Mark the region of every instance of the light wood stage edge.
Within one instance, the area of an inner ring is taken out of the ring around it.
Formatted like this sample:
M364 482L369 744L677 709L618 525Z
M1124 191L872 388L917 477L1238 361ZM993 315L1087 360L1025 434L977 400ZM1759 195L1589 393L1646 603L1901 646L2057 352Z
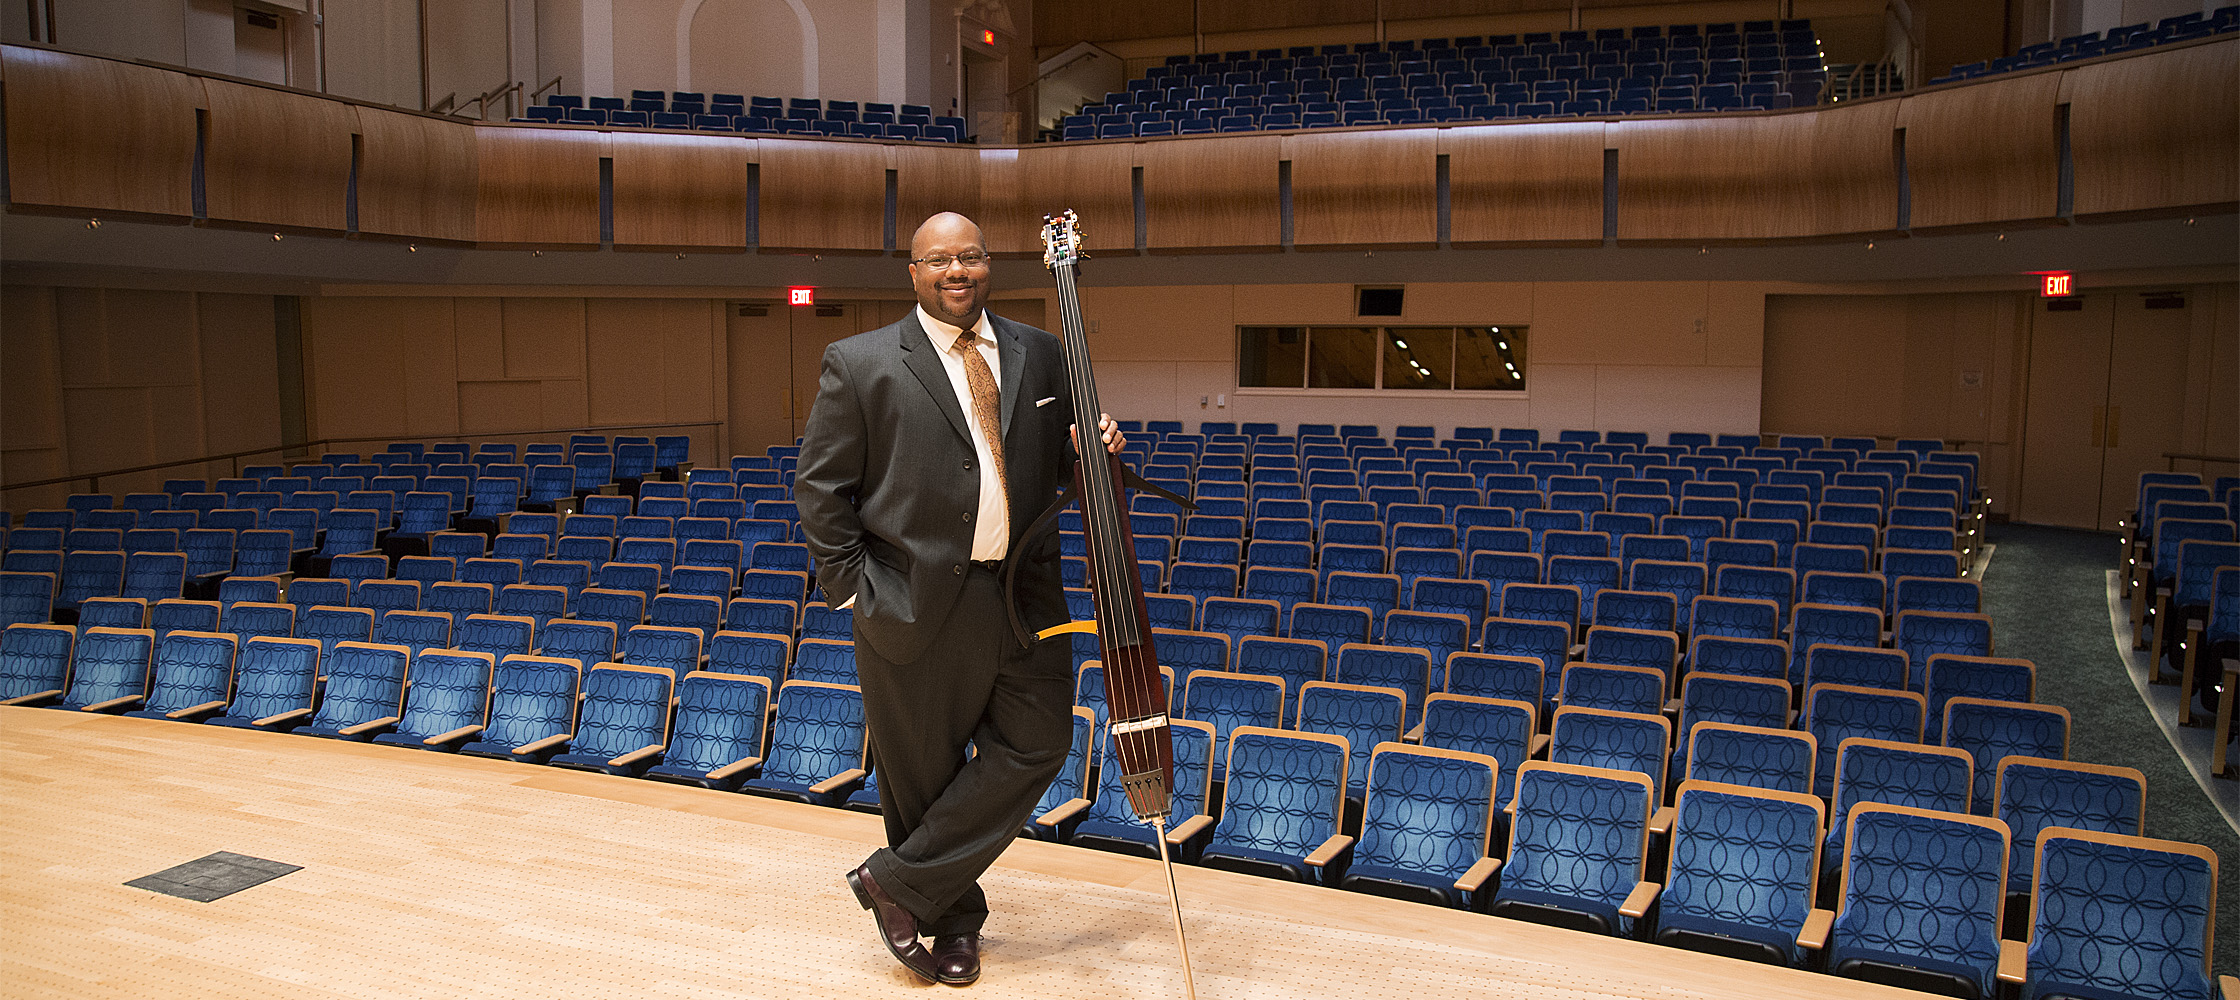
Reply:
M400 749L157 721L0 707L0 994L8 997L473 998L946 995L949 988L918 984L889 957L840 877L884 837L877 817L643 781ZM1442 909L1195 868L1178 870L1200 994L1206 1000L1285 997L1822 998L1914 995L1826 977ZM983 879L993 908L976 997L1181 997L1182 985L1163 879L1155 862L1022 840ZM208 904L126 887L123 882L222 850L303 866L302 870Z

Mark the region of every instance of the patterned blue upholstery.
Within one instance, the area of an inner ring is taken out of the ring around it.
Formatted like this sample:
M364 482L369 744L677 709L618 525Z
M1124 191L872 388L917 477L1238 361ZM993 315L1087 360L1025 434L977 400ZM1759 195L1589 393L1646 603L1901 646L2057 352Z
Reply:
M1828 970L1841 976L1986 1000L1994 995L2003 899L2001 888L2006 852L2006 831L1996 821L1903 806L1867 802L1848 817L1841 901L1829 938Z
M461 752L479 756L512 757L520 747L569 732L573 725L581 667L571 659L516 654L499 661L493 676L488 722L478 738L461 746ZM522 755L522 759L538 759L535 753Z
M1536 731L1537 701L1488 698L1438 692L1428 698L1420 743L1426 747L1477 753L1491 758L1499 764L1494 800L1497 808L1506 808L1513 792L1515 767L1530 757Z
M1684 780L1708 781L1773 790L1809 793L1812 789L1817 745L1810 734L1794 730L1741 726L1716 721L1696 724L1689 732L1685 770L1678 777Z
M1843 644L1814 643L1805 653L1806 667L1804 678L1807 687L1827 683L1905 691L1908 685L1909 661L1903 650Z
M203 722L240 729L269 729L293 722L293 717L275 717L289 713L311 714L311 693L318 682L318 643L309 639L290 639L286 637L253 637L243 640L233 666L233 698L219 714ZM259 720L272 720L259 727Z
M1203 599L1200 606L1199 614L1203 630L1228 635L1232 654L1241 654L1241 644L1247 637L1271 637L1280 633L1281 609L1272 602L1220 596ZM1169 597L1187 595L1170 592ZM1251 673L1239 664L1237 669Z
M707 646L708 670L721 673L764 677L774 687L785 679L786 666L791 658L791 643L786 636L727 630L714 633ZM546 634L547 645L552 641L549 630Z
M1822 861L1832 875L1843 854L1847 815L1856 804L1869 802L1967 814L1974 774L1971 763L1950 749L1911 743L1855 737L1844 740L1837 750L1838 769L1834 787L1832 820Z
M285 595L287 602L295 606L299 616L315 607L322 606L347 607L351 584L348 580L329 578L299 578L289 583Z
M672 735L659 763L646 769L646 777L729 790L746 775L746 767L725 774L725 770L740 761L761 756L765 718L772 686L765 677L693 671L686 674L676 687L677 706Z
M1813 645L1821 644L1873 648L1881 645L1883 617L1880 610L1817 604L1800 604L1795 609L1789 637L1792 653L1789 679L1792 684L1803 685L1806 679L1807 655Z
M602 663L614 661L619 629L611 622L596 622L571 619L561 619L550 622L538 636L540 644L537 650L538 655L573 659L583 671Z
M78 710L127 698L137 699L146 694L154 640L153 630L95 627L79 636L73 649L69 685L64 695L53 707L70 710ZM114 711L131 706L129 702L110 706L103 711Z
M1473 624L1477 619L1451 614L1401 609L1387 613L1382 624L1382 643L1387 646L1420 648L1428 651L1433 671L1454 653L1468 649L1472 646ZM1420 704L1420 692L1413 692L1412 704Z
M1386 743L1374 749L1364 805L1360 838L1347 871L1337 884L1343 889L1457 907L1470 907L1478 894L1458 889L1455 883L1487 856L1494 812L1493 799L1498 763L1483 755Z
M1799 601L1831 605L1868 608L1881 612L1887 607L1888 581L1879 574L1816 571L1805 574Z
M1432 665L1444 658L1419 647L1350 643L1340 648L1335 662L1334 681L1346 684L1391 688L1400 691L1405 697L1407 705L1420 708L1429 689ZM1407 721L1410 725L1421 719L1420 712L1410 714ZM1366 765L1364 756L1355 763Z
M55 576L44 573L12 571L0 573L0 626L19 624L44 624L51 622L55 584Z
M1817 864L1824 806L1818 799L1803 793L1771 793L1728 786L1691 783L1679 789L1670 849L1669 873L1661 893L1655 940L1696 950L1798 966L1806 952L1796 941L1813 906L1819 873Z
M1909 686L1915 690L1923 690L1926 667L1930 657L1938 654L1988 657L1993 655L1992 624L1989 617L1985 615L1917 611L1898 614L1893 632L1892 645L1907 652L1910 662Z
M1694 598L1691 607L1691 635L1696 638L1727 637L1771 640L1780 636L1781 608L1774 601L1763 599L1702 595Z
M2014 755L2066 760L2070 721L2069 712L2063 707L1962 697L1956 697L1947 702L1943 745L1967 751L1975 760L1973 811L1980 815L1989 815L1993 810L1996 770L2001 759Z
M1633 713L1654 713L1662 711L1666 698L1666 675L1649 668L1580 662L1567 664L1563 672L1557 700L1563 706Z
M490 653L456 650L436 650L418 656L412 663L410 684L401 718L392 731L373 737L373 742L430 750L455 751L461 743L479 733L481 729L446 740L434 739L465 727L483 727L486 722L496 657Z
M354 587L353 606L374 611L377 621L382 615L395 610L415 611L419 609L421 585L415 580L370 579L358 582Z
M1235 674L1202 669L1186 680L1182 717L1208 723L1213 729L1215 741L1211 758L1214 762L1214 781L1224 780L1221 764L1225 759L1229 732L1240 726L1283 728L1286 703L1286 688L1282 678L1260 675Z
M1080 800L1085 808L1091 746L1095 733L1093 712L1075 705L1072 711L1071 738L1067 756L1058 774L1045 789L1031 815L1038 821L1070 801ZM1071 822L1046 824L1030 820L1023 828L1023 835L1049 840L1062 840L1065 827L1071 827Z
M1581 592L1577 586L1511 583L1502 588L1500 617L1523 620L1560 623L1568 630L1576 631L1582 604Z
M623 635L619 653L619 662L635 665L663 667L680 677L698 668L702 635L695 629L648 625L633 626Z
M1891 602L1893 612L1924 611L1970 614L1978 613L1981 608L1981 584L1973 580L1930 577L1900 577L1893 584Z
M494 657L528 653L534 650L535 627L532 619L521 616L489 614L485 615L471 615L455 630L452 642L453 648L489 653Z
M0 703L30 704L60 695L64 687L76 635L75 630L68 626L34 623L9 624L0 634Z
M254 637L293 637L296 608L288 604L243 601L235 604L223 605L219 630L234 634L244 643Z
M1929 657L1925 679L1929 710L1926 740L1941 742L1944 707L1954 696L2026 703L2034 701L2036 668L2032 661L2024 659L1939 654Z
M1368 642L1374 620L1368 609L1307 602L1292 607L1290 626L1286 634L1289 638L1319 641L1333 654L1346 643Z
M1151 825L1137 821L1121 784L1120 767L1102 766L1096 795L1071 831L1070 842L1076 845L1149 857L1158 856ZM1169 829L1194 816L1208 814L1213 733L1209 724L1177 719L1169 722L1173 748L1173 786L1170 790ZM1109 761L1114 751L1109 733L1100 726L1101 758Z
M567 609L567 591L561 587L530 584L513 584L500 589L493 605L487 609L476 609L467 613L482 613L486 610L501 615L525 617L531 619L537 629L541 630L551 621L565 616ZM440 610L423 601L425 610Z
M1657 670L1666 680L1667 686L1676 671L1681 648L1678 634L1671 632L1597 626L1588 630L1584 656L1586 661L1602 664L1643 667Z
M1205 866L1315 884L1323 881L1323 872L1306 858L1338 834L1342 799L1348 786L1348 743L1344 737L1246 727L1232 732L1222 813L1200 861ZM1302 693L1302 700L1313 699L1312 693Z
M626 760L626 756L647 747L666 744L674 676L667 669L608 664L586 671L581 682L582 699L577 723L564 751L549 759L555 765L621 775L635 775L653 761L651 755Z
M1438 689L1447 693L1489 698L1519 700L1537 706L1541 703L1544 668L1539 659L1484 653L1460 652L1449 656L1444 668L1444 681Z
M153 663L154 681L142 708L124 714L146 718L178 718L193 721L193 716L221 709L231 694L237 641L234 636L222 633L179 631L157 640ZM198 712L189 711L207 705L214 707Z
M1781 680L1786 684L1791 656L1788 643L1772 639L1719 636L1697 636L1690 653L1690 670Z
M1633 919L1618 913L1619 906L1643 879L1653 792L1645 775L1529 760L1519 767L1508 857L1491 908L1491 913L1607 934L1633 935Z
M841 806L855 784L848 781L825 791L813 790L818 784L863 767L866 739L862 694L857 687L791 679L780 688L768 754L758 774L742 783L743 790L824 805Z
M1674 596L1664 592L1605 589L1597 593L1594 603L1593 624L1600 626L1651 631L1672 632L1677 630L1679 606Z
M1296 728L1303 732L1327 734L1344 738L1352 753L1347 769L1348 782L1345 795L1358 799L1366 785L1369 755L1377 743L1400 740L1408 716L1405 694L1397 689L1315 681L1303 686L1298 695Z
M1572 765L1640 773L1650 783L1652 794L1659 803L1672 740L1670 720L1655 714L1621 712L1567 706L1556 711L1551 727L1548 761Z
M491 613L494 606L494 587L487 583L455 582L439 582L430 585L423 601L423 610L444 613L452 617L454 631L471 615Z
M796 647L789 678L831 684L855 685L858 677L853 643L827 640L804 639Z
M1838 748L1843 740L1855 737L1910 743L1920 743L1924 729L1925 699L1920 693L1854 687L1843 685L1823 685L1806 690L1802 728L1814 736L1819 746L1814 789L1816 794L1831 795L1833 791Z
M396 718L402 706L409 651L401 646L341 640L320 659L326 682L318 708L308 723L290 730L294 733L365 742L377 727L354 733L343 732L385 718Z
M1230 664L1230 651L1227 637L1219 633L1165 629L1154 629L1154 644L1161 664L1173 667L1178 677L1186 684L1189 676L1199 670L1228 671Z
M1563 623L1534 621L1497 617L1488 619L1483 630L1482 651L1489 654L1526 657L1538 660L1543 664L1543 712L1551 709L1554 694L1560 689L1561 671L1568 659L1573 629Z
M2029 893L2035 876L2036 844L2042 832L2053 826L2137 836L2143 835L2144 775L2135 768L2073 763L2049 759L2017 756L2002 760L1995 785L1998 818L2010 828L2013 846L2008 865L2007 891L2015 896Z
M331 658L340 642L370 642L374 616L371 610L327 605L319 605L300 612L296 618L294 637L315 639L322 644L323 656Z
M2025 996L2031 998L2065 994L2093 1000L2138 997L2207 1000L2211 995L2207 972L2209 941L2217 887L2217 860L2207 849L2194 845L2082 831L2047 832L2040 840L2034 916L2029 942Z
M583 620L612 622L620 629L640 624L643 620L646 594L635 591L594 587L585 589L576 597L576 617Z
M1682 684L1675 745L1667 774L1669 784L1676 785L1686 773L1686 759L1693 726L1707 721L1774 729L1787 728L1790 691L1785 683L1769 678L1756 678L1698 670L1689 674Z
M1294 691L1307 682L1326 680L1325 669L1328 657L1328 649L1318 641L1270 636L1245 636L1235 647L1236 671L1241 673L1277 676L1285 681L1286 691Z
M416 657L428 648L448 648L452 622L450 616L441 613L413 611L393 611L380 617L376 623L373 641L388 644L405 645Z

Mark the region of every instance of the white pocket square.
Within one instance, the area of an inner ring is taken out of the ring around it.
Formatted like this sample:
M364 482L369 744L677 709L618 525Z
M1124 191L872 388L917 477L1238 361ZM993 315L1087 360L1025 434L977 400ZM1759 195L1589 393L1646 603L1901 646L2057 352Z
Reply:
M1034 402L1033 406L1042 407L1054 401L1057 397L1045 397Z

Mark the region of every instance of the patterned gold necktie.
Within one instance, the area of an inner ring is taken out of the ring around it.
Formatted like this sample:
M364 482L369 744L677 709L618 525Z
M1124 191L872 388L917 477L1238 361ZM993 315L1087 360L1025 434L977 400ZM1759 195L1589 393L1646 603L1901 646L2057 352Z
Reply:
M994 470L1004 494L1004 509L1008 518L1008 481L1006 475L999 414L999 390L988 364L976 345L976 334L966 329L955 339L954 346L962 360L977 422L992 456Z

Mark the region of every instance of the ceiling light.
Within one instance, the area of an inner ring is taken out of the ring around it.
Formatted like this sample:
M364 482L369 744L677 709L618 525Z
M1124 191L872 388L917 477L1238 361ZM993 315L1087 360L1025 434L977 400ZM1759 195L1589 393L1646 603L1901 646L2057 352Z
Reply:
M1400 340L1396 338L1394 343L1397 348L1401 350L1408 350L1408 345L1404 340Z
M1505 339L1497 343L1498 349L1505 351L1510 348Z

